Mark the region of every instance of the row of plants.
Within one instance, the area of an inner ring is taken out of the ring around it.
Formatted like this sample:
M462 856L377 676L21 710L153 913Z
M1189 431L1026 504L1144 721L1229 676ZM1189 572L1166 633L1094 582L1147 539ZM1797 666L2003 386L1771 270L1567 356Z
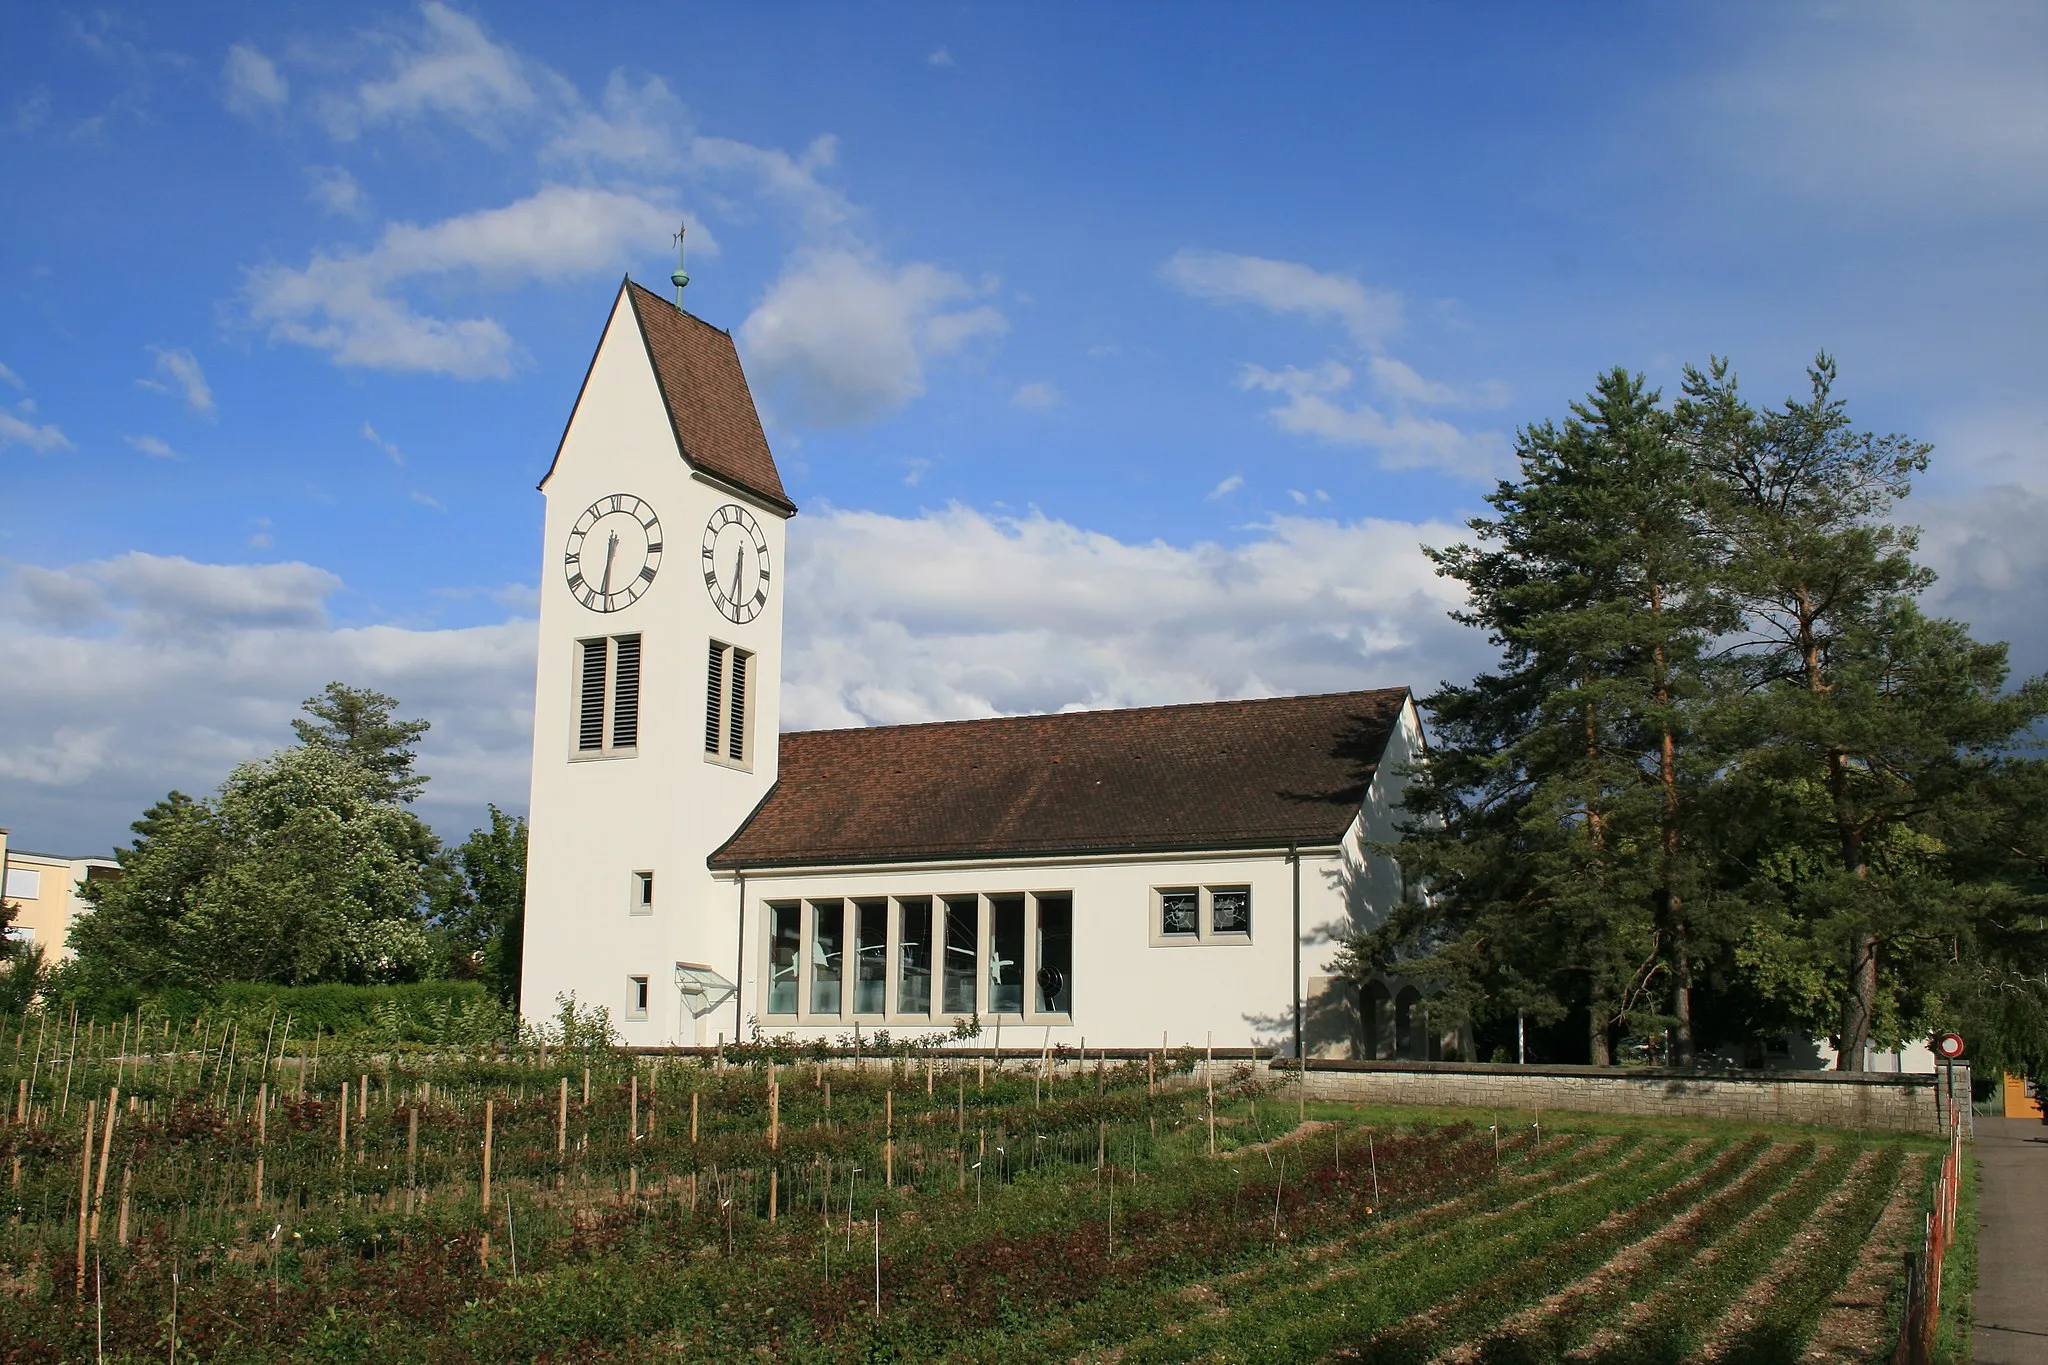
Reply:
M322 1049L318 1063L209 1038L208 1049L139 1050L129 1043L68 1053L69 1094L25 1045L0 1149L12 1209L0 1232L0 1358L165 1359L174 1336L189 1358L224 1360L610 1360L652 1349L684 1359L1054 1361L1114 1350L1122 1360L1404 1358L1469 1342L1504 1360L1609 1346L1633 1299L1668 1304L1692 1326L1659 1338L1696 1347L1819 1209L1829 1256L1805 1274L1771 1279L1771 1341L1802 1339L1815 1306L1845 1270L1857 1222L1896 1171L1852 1141L1797 1148L1742 1133L1497 1123L1366 1127L1346 1110L1321 1110L1329 1125L1297 1127L1300 1097L1243 1069L1189 1076L1197 1057L982 1059L912 1056L778 1060L769 1048L702 1059L631 1057L607 1049ZM119 1081L116 1127L86 1145L86 1117ZM1563 1306L1516 1335L1500 1330L1514 1313L1558 1293ZM1592 1292L1571 1291L1621 1252L1648 1247Z

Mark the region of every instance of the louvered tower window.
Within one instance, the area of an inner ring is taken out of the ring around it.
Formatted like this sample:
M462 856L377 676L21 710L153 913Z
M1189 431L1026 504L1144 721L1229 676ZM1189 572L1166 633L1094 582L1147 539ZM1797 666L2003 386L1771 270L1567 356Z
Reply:
M708 647L704 747L706 761L743 768L751 766L750 736L748 726L751 653L714 640Z
M579 756L594 756L632 751L637 747L641 665L641 638L638 634L582 640L577 643L576 750Z

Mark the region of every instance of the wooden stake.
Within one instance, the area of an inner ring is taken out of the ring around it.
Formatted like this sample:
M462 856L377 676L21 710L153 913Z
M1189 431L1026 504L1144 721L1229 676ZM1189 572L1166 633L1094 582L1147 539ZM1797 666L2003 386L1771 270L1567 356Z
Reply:
M344 1080L341 1084L340 1102L338 1108L338 1149L345 1160L347 1150L347 1136L349 1097L349 1083Z
M90 1240L97 1246L101 1210L104 1194L111 1144L118 1108L118 1088L110 1089L109 1106L105 1112L101 1138L101 1148L93 1198L90 1225Z
M83 1138L83 1150L81 1162L81 1182L78 1212L77 1264L75 1290L77 1295L82 1296L85 1274L85 1256L87 1243L91 1177L93 1162L92 1146L96 1119L96 1099L88 1102Z
M369 1087L368 1083L369 1077L365 1072L360 1078L358 1094L358 1109L357 1118L362 1119L367 1119L367 1100Z
M130 1194L132 1179L132 1162L124 1160L117 1233L117 1245L123 1247L127 1245L129 1228Z
M698 1141L699 1121L699 1093L693 1089L691 1097L691 1117L690 1140L694 1146Z
M252 1198L260 1209L263 1199L265 1163L265 1149L267 1145L267 1117L268 1103L267 1082L259 1084L259 1090L257 1111L259 1152L254 1171Z
M630 1079L629 1122L629 1138L634 1144L639 1141L638 1127L638 1106L639 1094L637 1071Z
M1207 1095L1208 1152L1212 1157L1215 1153L1215 1107L1213 1073L1213 1034L1205 1034L1205 1060L1204 1071Z
M408 1165L407 1188L407 1216L413 1213L415 1203L419 1108L415 1106L408 1110L408 1128L407 1151Z
M885 1139L884 1150L885 1172L885 1184L889 1187L893 1188L893 1088L885 1091Z
M557 1145L558 1159L564 1156L566 1151L566 1122L568 1114L568 1077L560 1077L558 1105L558 1136Z
M481 1188L481 1206L485 1213L489 1213L494 1117L494 1100L486 1100L483 1146Z
M779 1082L771 1079L769 1083L769 1111L768 1144L771 1153L779 1148Z

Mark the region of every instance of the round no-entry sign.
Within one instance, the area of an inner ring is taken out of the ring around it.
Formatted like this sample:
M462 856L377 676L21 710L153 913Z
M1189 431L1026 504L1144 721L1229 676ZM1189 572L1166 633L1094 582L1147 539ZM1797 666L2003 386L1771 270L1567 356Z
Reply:
M1958 1033L1945 1033L1936 1037L1934 1041L1934 1050L1942 1059L1953 1061L1963 1054L1965 1045L1964 1040Z

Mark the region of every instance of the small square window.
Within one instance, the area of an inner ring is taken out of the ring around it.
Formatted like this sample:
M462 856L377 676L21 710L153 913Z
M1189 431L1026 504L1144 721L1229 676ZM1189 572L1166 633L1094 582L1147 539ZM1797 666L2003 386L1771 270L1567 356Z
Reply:
M1160 933L1169 936L1194 936L1198 933L1199 913L1199 893L1195 888L1165 890L1160 892Z
M642 870L632 873L630 904L630 913L637 915L651 915L654 905L654 873L650 870Z
M1251 899L1248 887L1214 889L1211 893L1211 931L1218 934L1249 934Z
M649 994L649 977L642 975L629 977L629 994L627 1016L628 1020L645 1020L648 1014Z

